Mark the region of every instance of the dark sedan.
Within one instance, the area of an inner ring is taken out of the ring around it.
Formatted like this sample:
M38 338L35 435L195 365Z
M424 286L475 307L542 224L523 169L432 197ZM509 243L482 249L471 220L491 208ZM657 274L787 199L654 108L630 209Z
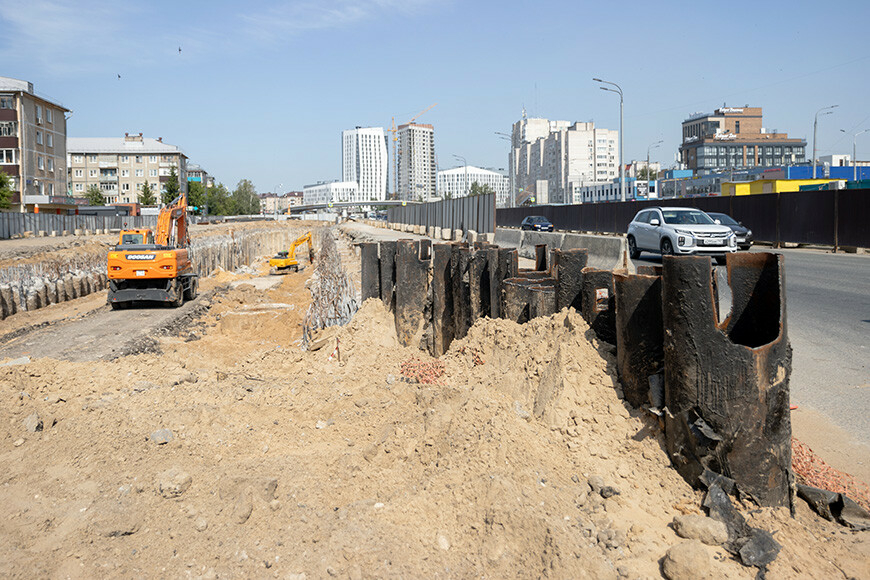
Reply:
M548 219L543 216L528 216L521 222L521 230L528 230L552 232L554 228L553 224Z
M743 225L742 222L735 220L727 214L715 212L705 212L714 220L723 225L730 227L736 236L737 240L737 244L740 250L748 250L751 246L753 242L753 236L752 231Z

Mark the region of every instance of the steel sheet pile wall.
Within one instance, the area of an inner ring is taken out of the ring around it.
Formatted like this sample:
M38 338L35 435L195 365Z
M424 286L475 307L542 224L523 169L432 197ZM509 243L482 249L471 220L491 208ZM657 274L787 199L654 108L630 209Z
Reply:
M791 360L785 322L786 316L782 257L771 253L733 254L727 257L733 301L732 313L719 325L710 257L666 257L664 267L640 267L638 274L585 267L588 257L586 249L548 252L546 246L537 248L537 270L519 270L517 251L478 243L472 246L459 242L429 246L416 241L406 240L363 247L362 267L376 271L364 275L367 296L378 297L395 313L396 331L403 345L417 345L437 357L447 351L452 340L462 338L479 317L505 318L520 323L570 307L579 311L600 340L616 345L617 367L626 401L636 407L644 407L664 418L669 455L680 473L693 485L737 490L762 505L790 506L790 427L788 407ZM394 284L385 270L395 269Z
M720 196L667 199L618 203L596 203L562 206L538 206L498 209L496 218L499 227L518 227L527 215L543 215L553 223L556 230L624 234L632 218L643 208L657 206L695 207L704 211L725 213L742 222L753 231L755 239L777 243L801 243L859 247L870 247L870 190L865 189L807 191L737 196Z
M18 212L0 213L0 239L9 239L15 236L23 236L26 232L36 236L41 232L48 236L73 234L77 231L93 233L98 230L104 231L126 229L148 228L155 229L157 224L157 216L98 216L18 213Z
M493 233L495 229L495 193L477 196L459 198L436 202L410 205L399 207L393 207L387 210L387 222L424 227L427 232L429 227L436 228L465 231L472 230L478 233Z

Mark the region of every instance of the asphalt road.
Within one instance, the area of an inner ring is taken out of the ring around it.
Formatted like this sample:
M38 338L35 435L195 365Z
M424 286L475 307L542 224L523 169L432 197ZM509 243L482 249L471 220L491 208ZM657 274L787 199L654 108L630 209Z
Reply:
M870 446L870 308L870 255L832 254L814 250L798 249L777 250L785 256L787 316L789 338L793 349L793 369L790 382L792 403L815 409L860 442ZM661 258L645 252L635 264L661 264ZM717 267L721 289L727 285L724 267ZM774 251L767 248L753 248L753 251ZM724 308L731 307L726 294Z

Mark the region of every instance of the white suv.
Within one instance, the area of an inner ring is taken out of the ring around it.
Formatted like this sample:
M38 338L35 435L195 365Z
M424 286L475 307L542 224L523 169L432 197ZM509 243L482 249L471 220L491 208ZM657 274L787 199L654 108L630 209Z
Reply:
M640 210L628 226L627 239L629 251L632 260L638 258L643 250L668 255L708 255L716 258L717 264L725 264L725 254L737 252L737 244L736 237L729 226L719 225L703 211L692 208L670 207L653 207Z

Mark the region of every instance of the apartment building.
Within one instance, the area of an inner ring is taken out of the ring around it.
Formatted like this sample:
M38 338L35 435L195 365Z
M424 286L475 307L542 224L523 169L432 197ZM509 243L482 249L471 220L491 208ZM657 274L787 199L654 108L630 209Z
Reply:
M540 118L524 118L513 125L511 140L512 148L509 155L511 191L511 203L521 203L534 197L536 203L580 203L581 196L577 189L586 185L608 182L618 175L618 131L598 128L591 122L552 121Z
M384 201L387 196L388 166L389 162L386 136L383 127L357 127L342 132L342 181L346 182L355 181L358 185L358 196L365 201Z
M437 171L437 186L438 196L442 198L455 198L467 196L473 183L477 183L481 186L487 186L496 193L496 207L507 207L510 183L509 178L497 172L468 165L447 170Z
M806 140L789 138L788 134L764 128L762 122L762 107L747 107L738 108L723 106L712 113L696 113L682 123L682 140L679 150L682 163L696 175L705 175L733 169L741 169L759 166L770 167L803 163L806 157Z
M146 138L140 133L136 135L125 134L124 138L69 138L67 144L69 175L69 187L73 196L81 198L91 185L98 185L106 199L106 203L139 203L139 195L146 180L152 188L158 200L173 167L177 173L180 190L186 192L188 179L187 156L176 146L164 143L161 138Z
M340 202L352 202L359 201L359 185L354 181L349 181L343 182L335 181L303 186L303 205L322 204L326 204Z
M434 139L434 127L430 124L411 123L398 126L398 145L397 155L398 191L399 199L407 201L424 201L435 197L436 191L437 174Z
M31 82L0 76L0 169L11 178L13 194L12 203L14 210L23 211L50 210L68 206L66 160L66 114L70 110L35 93Z
M200 183L206 188L214 187L214 177L210 175L199 164L189 163L187 165L187 183L195 182Z

